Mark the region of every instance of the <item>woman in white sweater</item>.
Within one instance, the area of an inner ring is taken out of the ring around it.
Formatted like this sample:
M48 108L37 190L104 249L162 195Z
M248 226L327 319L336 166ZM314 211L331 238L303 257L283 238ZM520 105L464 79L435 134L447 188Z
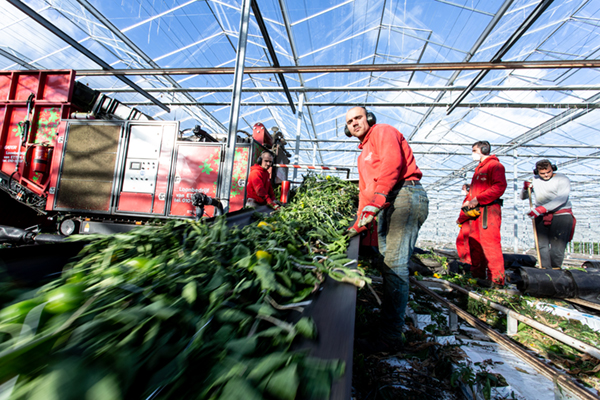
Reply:
M537 162L534 171L533 182L525 181L520 197L524 200L529 198L527 187L531 186L532 191L535 195L535 208L528 213L529 218L535 218L535 221L542 267L549 269L561 269L566 245L572 238L576 221L573 215L571 203L569 199L570 191L570 179L562 173L556 173L556 166L546 159Z

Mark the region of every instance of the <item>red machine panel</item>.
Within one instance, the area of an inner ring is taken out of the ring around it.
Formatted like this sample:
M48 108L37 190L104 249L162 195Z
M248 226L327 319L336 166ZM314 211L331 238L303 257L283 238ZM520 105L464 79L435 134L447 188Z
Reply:
M266 128L262 123L256 123L253 127L253 139L262 145L269 147L273 146L273 139L272 137Z
M194 193L203 193L213 198L216 197L221 157L222 145L212 145L204 143L191 143L189 144L179 144L177 151L177 158L175 170L175 178L173 186L171 203L169 216L195 217L195 209L191 203L191 199ZM210 216L214 216L214 210L212 206L207 206L204 212Z
M12 181L29 190L41 198L46 197L50 178L52 155L60 129L60 120L67 117L72 107L70 103L73 91L75 75L74 71L14 71L0 73L0 173L12 177ZM18 172L14 173L18 158Z
M229 210L230 212L242 209L245 202L245 189L249 168L249 163L250 147L248 146L240 147L239 144L236 148L236 154L235 154L230 197L230 206Z
M41 83L38 95L38 99L53 102L70 102L73 89L73 82L74 74L71 74L69 70L64 73L55 72L53 73L46 73L42 72L41 77Z
M37 94L39 85L39 71L31 74L16 74L16 84L14 90L14 95L10 98L19 101L26 101L31 93Z
M8 101L8 97L10 89L12 79L11 78L11 73L4 73L0 74L0 102Z
M9 71L0 73L0 101L26 102L30 94L34 94L34 101L41 101L59 103L70 103L74 87L75 77L75 72L71 70L46 70L42 71Z
M9 176L12 175L15 170L17 159L21 162L24 156L23 148L21 145L21 129L19 125L25 118L27 114L27 107L22 107L6 106L5 108L2 134L0 137L1 142L0 157L0 171Z
M118 211L126 211L142 213L148 213L148 214L152 212L152 205L153 195L149 193L134 193L122 192L119 197Z

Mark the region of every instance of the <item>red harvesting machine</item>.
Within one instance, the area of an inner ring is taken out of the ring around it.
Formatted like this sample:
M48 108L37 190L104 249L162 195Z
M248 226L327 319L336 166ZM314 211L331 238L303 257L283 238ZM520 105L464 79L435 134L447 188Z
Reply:
M220 211L211 205L219 192L224 173L232 173L229 212L243 208L245 201L245 184L251 164L265 148L274 152L276 163L288 163L283 140L274 140L262 123L254 125L252 137L237 137L233 171L225 171L224 164L225 145L198 127L187 137L179 130L179 122L157 121L144 114L75 81L75 71L0 71L0 188L13 198L55 221L57 230L64 235L75 233L108 233L122 231L151 220L177 218L197 218L214 215ZM274 184L287 179L287 169L273 169L272 174ZM210 200L198 208L198 198Z

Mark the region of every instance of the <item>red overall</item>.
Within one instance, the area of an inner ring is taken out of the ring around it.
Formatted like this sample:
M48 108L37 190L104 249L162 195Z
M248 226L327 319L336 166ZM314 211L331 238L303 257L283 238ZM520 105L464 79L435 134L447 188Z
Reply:
M459 258L462 263L471 264L471 258L469 248L469 243L470 221L466 220L468 221L463 222L460 228L460 230L456 240L456 245L457 251Z
M470 200L476 197L481 207L481 215L475 219L469 220L469 247L471 259L471 273L476 278L487 278L498 284L504 284L504 263L501 245L501 204L491 204L502 196L507 186L504 166L499 162L497 157L493 155L487 158L476 167L467 199ZM484 205L487 209L487 229L483 227L484 217Z

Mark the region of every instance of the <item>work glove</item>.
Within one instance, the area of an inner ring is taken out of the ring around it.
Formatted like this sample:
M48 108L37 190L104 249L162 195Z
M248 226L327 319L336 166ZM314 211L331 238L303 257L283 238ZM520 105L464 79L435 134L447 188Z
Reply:
M347 230L347 234L349 238L352 238L363 232L367 230L367 227L365 226L359 227L358 224L359 220L358 218L352 227L351 227Z
M358 220L358 226L363 227L370 223L377 215L381 210L386 208L390 206L390 203L386 202L386 197L381 194L376 194L371 201L371 202L364 207Z
M542 206L538 206L527 214L530 218L534 218L546 213L547 213L547 210Z
M524 183L523 188L526 192L530 186L531 188L532 183L531 185L531 182L527 181L524 181Z
M276 202L272 200L268 199L267 202L268 207L269 207L276 211L280 209L280 205Z
M476 218L480 215L481 215L480 207L476 207L471 209L466 206L464 207L462 207L462 211L468 216L471 218Z

